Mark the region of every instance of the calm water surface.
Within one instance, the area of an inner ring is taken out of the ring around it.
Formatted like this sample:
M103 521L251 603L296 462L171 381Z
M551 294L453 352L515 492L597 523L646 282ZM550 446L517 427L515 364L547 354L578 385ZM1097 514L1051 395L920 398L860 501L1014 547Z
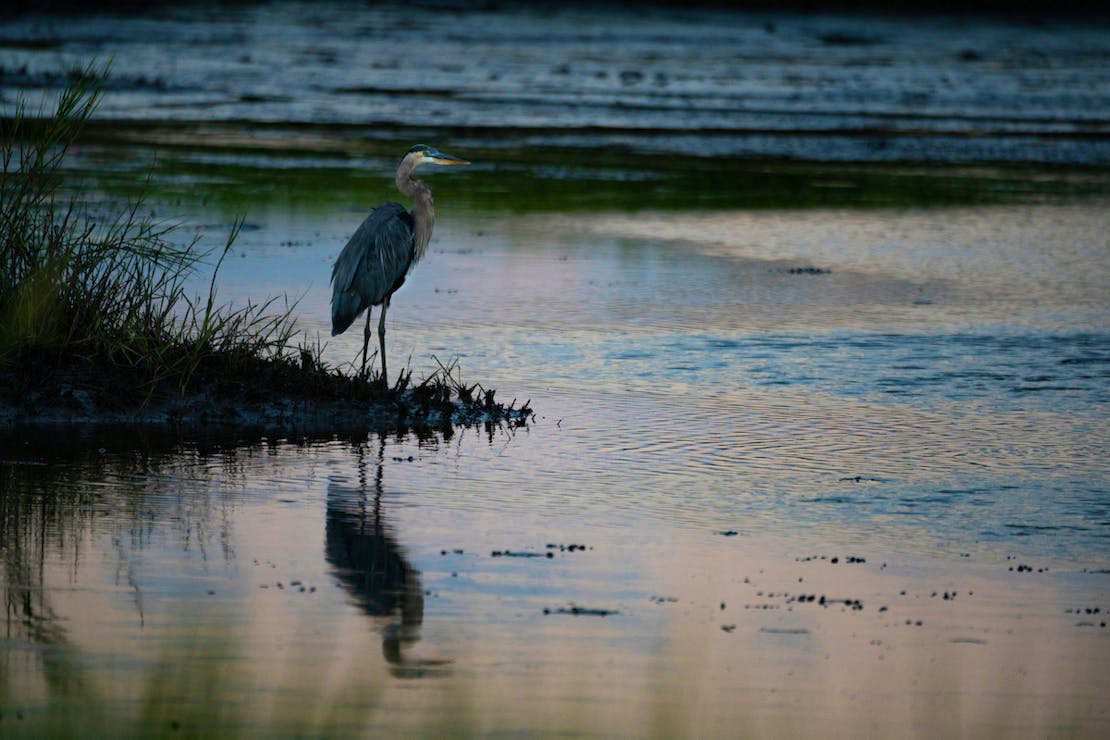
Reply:
M511 178L495 206L463 195L470 175L435 175L438 224L428 255L392 303L388 349L421 376L457 359L463 379L531 403L537 415L525 429L463 429L445 437L304 438L286 429L240 434L210 430L14 429L0 438L0 587L6 611L0 653L0 735L214 735L929 736L988 735L1105 736L1110 728L1110 630L1110 430L1106 424L1110 368L1110 209L1103 198L964 208L708 209L683 196L659 210L516 206ZM674 151L688 136L706 151L898 159L922 144L898 128L921 131L946 159L975 160L986 150L1027 161L1105 162L1105 38L1081 27L1012 25L931 23L668 13L591 26L573 12L551 11L540 35L529 13L508 13L488 41L482 15L457 16L447 42L475 64L441 63L423 76L382 64L397 51L381 41L405 18L388 9L347 22L332 6L304 18L304 5L223 10L203 23L181 10L143 19L25 19L4 29L5 90L51 87L48 64L117 52L104 112L111 118L368 125L408 142L412 119L466 127L474 147L624 144L637 151ZM169 152L154 167L151 211L216 247L241 212L248 222L219 276L221 299L300 297L301 327L335 365L356 359L359 333L328 338L329 266L367 209L387 192L393 162L360 155L323 163L318 153L347 145L342 132L297 131L325 141L301 162L281 130L244 153L232 147ZM149 166L146 149L115 144L74 152L87 169L124 178ZM529 175L588 204L604 186L568 175L582 160L547 156ZM292 70L282 90L271 90L273 68ZM330 166L331 185L305 173Z
M3 472L7 618L5 728L14 731L124 721L139 732L178 727L282 734L343 732L653 734L809 733L1008 731L1030 727L1096 736L1106 725L1108 521L1106 395L1106 208L1080 205L966 210L443 218L430 254L393 303L389 347L421 373L457 356L465 376L532 403L538 416L525 430L463 430L448 438L299 439L284 433L246 439L74 430L8 436ZM262 209L221 280L228 295L300 294L306 330L327 332L327 270L349 228L345 211L291 224ZM341 335L326 348L335 363L355 357L360 338Z

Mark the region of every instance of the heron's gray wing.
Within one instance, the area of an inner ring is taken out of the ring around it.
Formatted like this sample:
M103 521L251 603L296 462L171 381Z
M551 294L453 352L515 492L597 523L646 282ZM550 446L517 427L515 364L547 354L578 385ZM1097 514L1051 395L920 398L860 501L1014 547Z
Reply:
M333 267L331 280L333 287L332 306L333 336L345 331L363 310L370 306L379 304L403 282L413 256L413 218L400 203L391 202L375 208L360 225L341 252Z

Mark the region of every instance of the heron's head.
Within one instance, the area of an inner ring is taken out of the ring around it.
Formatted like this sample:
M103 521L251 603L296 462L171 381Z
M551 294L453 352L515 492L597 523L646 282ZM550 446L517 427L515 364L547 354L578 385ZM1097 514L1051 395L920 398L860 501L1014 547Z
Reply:
M448 154L439 151L433 147L423 144L419 144L412 147L405 156L406 159L412 158L413 162L413 168L424 164L443 165L468 165L470 162L461 158Z

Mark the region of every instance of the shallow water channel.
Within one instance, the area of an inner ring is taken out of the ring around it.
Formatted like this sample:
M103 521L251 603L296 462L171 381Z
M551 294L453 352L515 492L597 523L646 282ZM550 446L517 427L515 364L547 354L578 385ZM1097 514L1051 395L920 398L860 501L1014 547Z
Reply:
M575 31L578 15L551 11L547 53L524 44L517 15L490 46L473 46L483 18L456 18L454 43L482 61L412 79L375 63L390 49L351 36L383 27L376 12L351 27L333 13L292 24L298 6L280 4L262 20L250 4L203 23L167 10L156 21L23 22L24 45L5 38L3 63L28 65L4 84L46 85L39 51L74 58L122 45L105 115L135 120L99 127L71 158L90 212L110 211L147 181L149 212L216 248L240 215L247 221L219 274L221 300L297 298L301 327L335 365L355 359L361 332L329 338L329 266L370 205L390 199L397 142L419 137L475 162L467 171L432 174L438 225L427 255L395 298L389 315L389 357L419 378L457 360L462 378L531 404L536 416L524 428L464 428L446 436L303 436L292 430L25 428L0 431L0 586L6 612L0 646L0 735L385 736L1106 736L1110 726L1110 509L1108 404L1110 349L1110 214L1102 170L876 164L833 166L745 158L771 128L800 129L760 153L853 160L891 133L895 160L926 144L955 162L1025 151L1032 130L1033 162L1105 162L1103 98L1051 92L1099 87L1105 46L1084 29L998 28L969 21L957 38L944 25L883 19L859 28L843 17L745 17L746 68L734 46L718 15L651 13L601 31ZM460 74L471 85L442 127L413 127L381 106L404 94L432 116ZM531 78L582 103L544 133L546 111L520 87ZM917 79L950 79L983 59L994 75L968 74L978 87L947 83L911 99L883 97ZM320 83L355 48L375 81ZM266 65L298 70L289 93L266 89ZM857 122L861 109L890 129L932 127L925 141ZM750 126L729 130L741 101L760 95ZM815 102L789 96L825 74L832 80ZM651 131L628 131L635 104L657 116ZM999 110L1024 79L1027 107ZM243 49L231 66L207 62L227 46ZM366 134L363 101L385 118ZM176 57L144 42L158 29ZM274 45L292 25L308 37ZM313 34L335 34L330 53Z

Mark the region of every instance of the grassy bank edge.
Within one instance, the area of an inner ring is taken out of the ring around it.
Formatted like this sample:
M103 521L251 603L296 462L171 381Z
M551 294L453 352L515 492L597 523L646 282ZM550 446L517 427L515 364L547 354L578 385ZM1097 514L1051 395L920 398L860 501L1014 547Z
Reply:
M21 103L16 115L0 123L0 244L0 425L42 421L310 425L325 430L329 424L378 430L527 420L530 408L496 402L493 391L462 383L456 364L442 365L429 377L415 383L406 368L394 379L355 376L323 362L321 344L305 342L296 325L296 301L283 296L234 308L216 301L218 271L243 222L235 222L213 266L206 296L186 293L185 280L214 256L200 252L195 241L181 248L171 241L174 226L141 216L145 194L134 198L122 213L99 213L64 184L64 159L95 112L108 66L89 66L71 78L53 111L33 114Z

